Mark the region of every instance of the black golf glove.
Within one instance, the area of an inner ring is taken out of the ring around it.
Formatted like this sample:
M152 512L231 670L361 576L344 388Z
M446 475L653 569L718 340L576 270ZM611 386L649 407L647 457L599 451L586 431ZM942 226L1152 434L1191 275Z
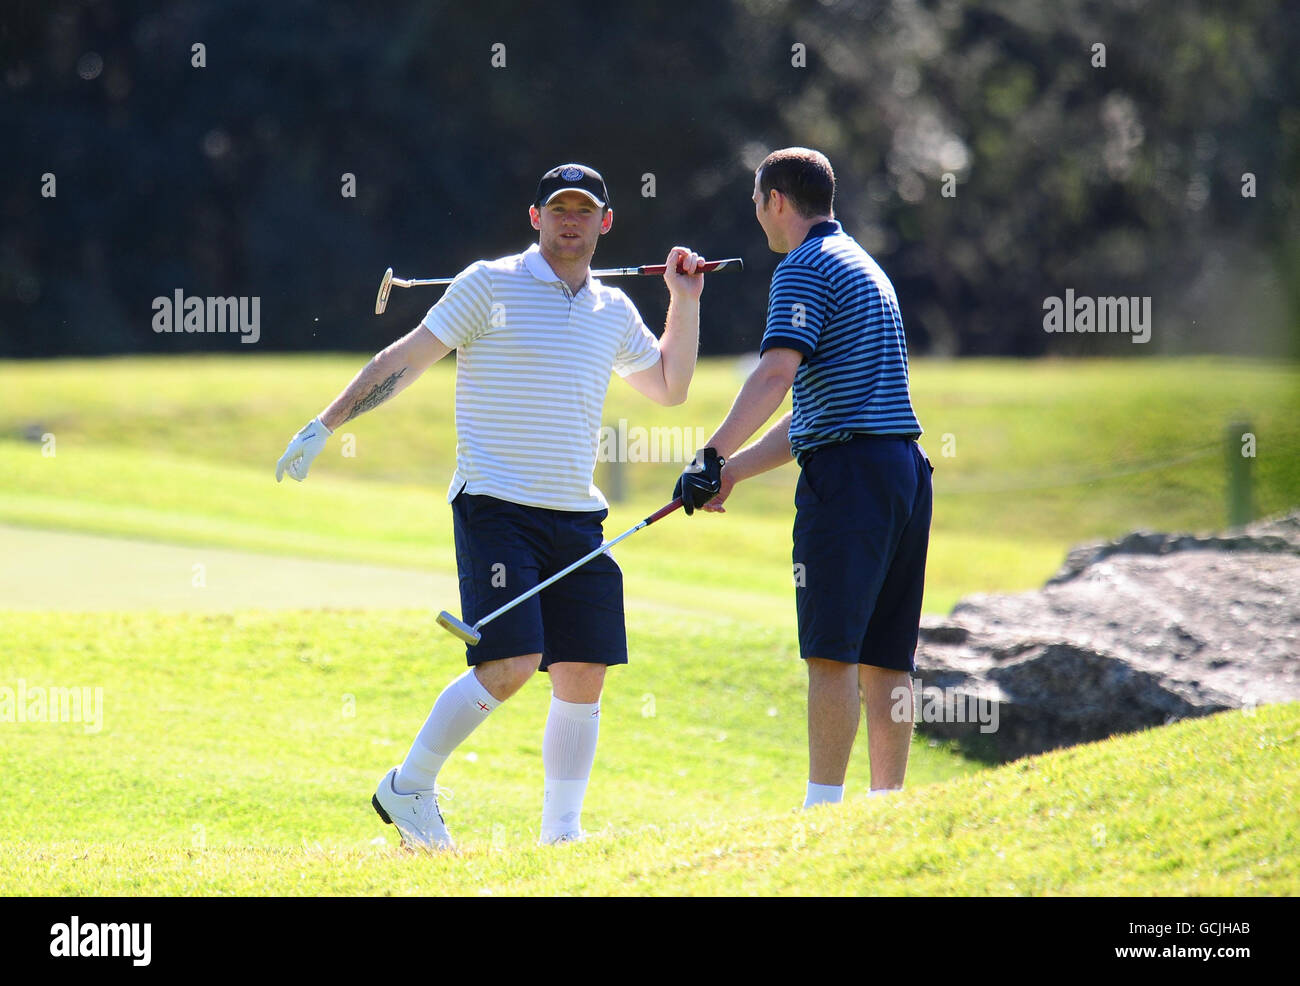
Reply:
M674 498L681 497L685 511L688 516L705 504L721 491L721 471L726 461L712 448L706 448L697 452L694 458L680 476L674 489Z

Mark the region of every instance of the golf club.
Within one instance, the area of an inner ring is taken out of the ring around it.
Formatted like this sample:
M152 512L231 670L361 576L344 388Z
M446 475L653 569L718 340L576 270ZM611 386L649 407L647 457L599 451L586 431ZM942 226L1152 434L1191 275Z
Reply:
M412 279L396 277L391 267L384 272L376 299L375 314L382 314L386 308L392 287L407 288L425 286L444 286L452 283L456 278L434 278ZM592 277L635 276L651 276L662 275L666 269L666 264L591 270ZM730 270L743 271L743 261L740 257L714 261L705 261L697 267L696 273L716 273ZM680 274L686 272L679 267Z
M472 626L442 610L435 621L445 629L472 647L481 640L481 628L516 606L530 598L581 566L638 531L680 508L683 502L680 497L674 500L612 540L603 543L591 552L481 619Z

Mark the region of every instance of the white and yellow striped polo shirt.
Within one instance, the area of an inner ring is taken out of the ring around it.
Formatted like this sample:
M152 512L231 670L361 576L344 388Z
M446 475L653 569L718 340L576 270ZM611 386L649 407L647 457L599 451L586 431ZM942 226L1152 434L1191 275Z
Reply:
M457 351L456 411L457 467L448 491L448 503L462 490L532 506L571 511L603 510L608 504L593 480L601 415L612 369L623 376L654 366L660 357L658 343L626 294L591 277L576 294L554 273L535 244L524 253L474 264L462 271L421 323L441 341Z

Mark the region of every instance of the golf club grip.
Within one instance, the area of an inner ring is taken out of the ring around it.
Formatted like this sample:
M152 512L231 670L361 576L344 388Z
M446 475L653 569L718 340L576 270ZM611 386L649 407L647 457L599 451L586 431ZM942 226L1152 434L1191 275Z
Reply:
M643 523L647 526L667 515L682 507L683 503L682 499L678 497L645 519Z
M720 272L728 270L743 271L743 261L739 257L721 260L711 261L705 261L698 265L695 273L703 273ZM667 265L647 265L639 268L640 274L648 276L661 275L665 273ZM679 266L678 273L686 273Z

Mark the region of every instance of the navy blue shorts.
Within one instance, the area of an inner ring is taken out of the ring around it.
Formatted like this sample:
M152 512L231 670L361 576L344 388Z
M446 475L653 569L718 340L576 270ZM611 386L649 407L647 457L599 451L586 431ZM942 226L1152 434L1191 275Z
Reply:
M801 657L871 665L898 671L914 671L932 507L931 463L918 444L912 439L857 436L847 442L820 447L804 455L795 497L796 513L793 534L793 556Z
M452 504L462 621L472 624L599 546L603 539L602 523L608 511L572 512L522 505L487 496L459 493ZM621 571L611 555L604 553L482 628L479 644L465 647L468 665L541 652L541 671L556 661L615 665L628 663Z

